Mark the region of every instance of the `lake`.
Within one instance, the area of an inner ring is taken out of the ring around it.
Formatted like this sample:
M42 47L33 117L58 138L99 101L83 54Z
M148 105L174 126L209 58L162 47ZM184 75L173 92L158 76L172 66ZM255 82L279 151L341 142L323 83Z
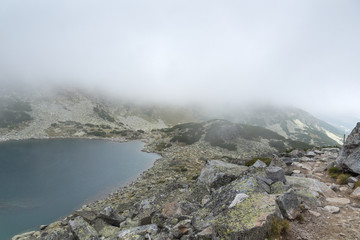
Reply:
M0 143L0 239L9 239L14 235L25 231L38 230L40 225L50 223L70 214L84 204L100 198L137 178L141 172L151 167L160 156L156 154L141 152L144 143L137 141L122 143L98 140L62 139L57 140L32 140Z

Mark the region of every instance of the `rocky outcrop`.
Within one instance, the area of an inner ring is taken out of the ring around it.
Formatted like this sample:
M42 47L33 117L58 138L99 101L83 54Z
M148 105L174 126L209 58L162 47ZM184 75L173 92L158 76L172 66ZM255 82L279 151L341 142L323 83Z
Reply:
M201 173L198 179L198 183L200 184L204 184L210 187L211 188L217 188L226 184L229 183L242 175L248 168L249 167L227 163L223 161L219 160L209 160L206 164Z
M357 174L360 174L360 122L359 122L348 137L339 154L339 156L336 160L337 164L343 169Z

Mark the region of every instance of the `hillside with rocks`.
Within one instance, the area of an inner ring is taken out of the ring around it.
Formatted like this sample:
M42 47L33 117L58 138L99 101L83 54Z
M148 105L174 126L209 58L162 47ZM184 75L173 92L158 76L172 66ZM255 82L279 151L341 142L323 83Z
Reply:
M0 141L15 139L64 137L107 137L120 138L124 135L130 135L137 131L151 132L151 130L172 127L180 123L210 121L214 115L198 107L161 106L154 104L134 103L123 100L114 99L108 96L94 94L79 90L61 90L57 89L50 91L40 91L33 93L23 93L11 92L2 94L0 100ZM342 138L337 129L315 118L309 114L299 109L265 106L261 108L257 107L237 110L230 113L221 115L221 117L235 123L239 123L262 127L275 132L289 141L296 141L318 146L330 146L342 144Z
M14 240L63 239L165 239L326 239L360 239L360 216L360 176L353 172L348 172L337 163L343 156L338 157L340 148L314 148L305 152L300 149L275 155L270 159L260 158L244 161L242 155L236 156L237 150L229 150L206 142L205 137L211 128L211 123L197 125L188 125L153 132L152 136L144 138L148 143L145 150L161 154L162 158L156 161L153 167L145 172L134 182L113 193L106 198L84 206L72 214L52 224L40 226L40 230L12 237ZM216 136L223 140L233 139L238 136L235 131L221 131ZM200 140L189 142L186 132ZM354 131L348 139L355 139L358 131ZM225 128L235 126L226 121ZM198 130L187 131L195 126ZM187 142L179 141L186 138Z

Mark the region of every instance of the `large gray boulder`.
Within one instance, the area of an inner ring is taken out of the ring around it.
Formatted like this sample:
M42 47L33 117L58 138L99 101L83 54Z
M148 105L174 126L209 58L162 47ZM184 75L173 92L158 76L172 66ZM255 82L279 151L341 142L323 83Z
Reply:
M197 181L198 181L199 184L204 184L210 187L211 188L217 188L221 186L225 185L229 183L242 175L244 171L245 171L249 168L245 166L236 165L219 160L208 160L201 173Z
M266 167L265 173L267 178L272 180L274 182L279 182L277 181L284 182L285 184L286 180L284 170L280 167L271 166L267 168Z
M296 194L293 189L290 189L289 191L282 195L278 197L276 201L278 205L283 216L288 219L293 220L297 218L300 214L301 211L298 199Z
M339 166L343 169L357 174L360 174L360 122L359 122L348 137L347 138L345 143L342 148L336 161L338 165Z

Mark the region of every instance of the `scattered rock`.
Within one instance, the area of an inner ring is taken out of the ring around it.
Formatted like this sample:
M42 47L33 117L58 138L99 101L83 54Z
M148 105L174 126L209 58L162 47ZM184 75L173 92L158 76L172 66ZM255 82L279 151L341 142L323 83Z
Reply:
M312 151L307 151L309 152L306 152L305 156L309 158L314 158L316 155L316 153Z
M39 229L42 230L47 229L45 228L49 225L41 225Z
M350 177L347 179L347 183L355 183L359 180L356 178L351 176L352 177Z

